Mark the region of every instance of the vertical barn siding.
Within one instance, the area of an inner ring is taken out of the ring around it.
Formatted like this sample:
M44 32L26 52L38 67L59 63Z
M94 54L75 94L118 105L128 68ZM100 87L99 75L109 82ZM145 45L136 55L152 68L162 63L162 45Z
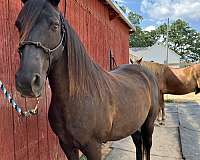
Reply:
M40 100L40 105L39 103L40 112L39 116L28 118L20 118L7 102L2 94L0 93L0 132L0 160L53 160L57 159L62 160L66 159L58 144L58 142L55 136L52 132L49 126L47 119L47 112L49 104L50 92L47 86L45 95ZM19 65L19 57L17 52L16 52L18 44L19 39L17 30L14 25L16 18L17 14L20 10L22 5L20 1L5 0L1 0L0 7L1 7L0 14L0 65L0 78L6 86L6 87L13 95L14 99L26 110L31 108L36 104L35 100L25 99L18 94L15 89L15 76L14 76Z
M0 94L0 159L5 160L55 160L57 159L62 160L66 159L63 152L61 150L56 137L53 133L48 123L47 113L50 102L51 93L47 83L44 92L44 96L40 98L39 111L39 116L28 118L20 118L5 100L2 94ZM88 53L92 59L105 69L109 70L109 51L112 50L118 64L128 63L128 46L129 30L126 24L124 24L118 17L110 22L108 8L99 0L67 0L67 11L66 16L69 22L79 35L81 40L85 46ZM35 100L25 99L18 94L15 89L15 76L14 76L19 65L19 57L16 51L19 39L17 31L14 25L16 17L20 10L22 5L20 1L6 0L0 0L0 58L0 78L6 86L7 89L13 93L14 99L26 110L32 108L35 104ZM61 10L64 11L64 1L62 0L60 6Z
M13 97L17 100L20 105L23 106L23 109L26 109L26 105L25 100L20 97L15 91L15 87L14 84L15 84L14 80L15 68L19 67L18 66L19 58L17 54L16 53L17 44L18 40L18 36L13 36L16 35L17 35L17 31L14 25L13 25L17 15L16 14L17 11L18 13L21 7L21 3L20 1L16 1L13 3L10 2L12 1L8 1L9 3L9 22L9 30L14 32L11 32L7 33L9 38L9 43L8 47L12 48L11 49L11 51L9 53L9 57L11 57L11 64L7 64L13 68L9 71L11 73L12 77L12 84L11 82L12 89L12 93L14 93ZM24 157L28 159L28 143L27 139L28 135L27 124L27 120L25 119L20 119L17 114L14 113L13 116L13 125L14 129L13 133L14 139L14 159L18 160L23 158ZM7 121L6 123L10 120L8 119L5 120ZM23 142L22 140L23 138Z
M10 52L10 48L8 47L9 37L7 34L9 31L9 25L8 21L9 17L8 13L8 1L4 1L4 3L0 3L1 10L0 11L0 37L2 37L0 43L0 59L2 63L1 64L1 73L5 73L0 75L0 78L4 81L6 86L10 89L12 89L12 87L8 84L11 84L10 69L11 71L10 66L7 66L7 64L10 64L9 54ZM14 160L14 149L13 144L14 146L13 125L13 114L12 109L9 108L7 103L4 101L2 101L4 96L0 95L1 101L1 107L2 105L4 107L4 111L0 113L0 154L2 159L9 158L9 160ZM1 54L4 53L6 54ZM8 120L10 121L5 121Z
M84 44L88 53L92 59L105 69L109 69L109 50L112 50L116 60L117 64L121 64L128 63L128 55L129 49L128 51L129 30L128 26L118 18L111 20L109 18L109 11L107 6L103 4L103 2L99 0L71 0L67 0L67 12L66 16L69 22L78 34L81 40Z

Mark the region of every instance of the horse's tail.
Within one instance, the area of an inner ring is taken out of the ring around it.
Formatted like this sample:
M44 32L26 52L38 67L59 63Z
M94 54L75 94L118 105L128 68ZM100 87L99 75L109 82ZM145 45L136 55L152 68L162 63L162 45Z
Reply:
M143 153L148 160L150 159L150 152L152 145L152 137L154 129L154 123L158 115L159 110L160 106L159 100L160 92L160 91L157 80L154 74L150 72L147 72L147 74L151 83L150 82L151 88L151 93L150 91L151 97L151 104L149 112L147 117L144 123L141 128L141 132L143 140Z

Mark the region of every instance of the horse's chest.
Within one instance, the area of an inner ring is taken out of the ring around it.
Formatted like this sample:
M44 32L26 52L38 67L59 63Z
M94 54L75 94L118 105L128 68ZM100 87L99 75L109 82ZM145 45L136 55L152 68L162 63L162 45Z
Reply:
M94 128L95 122L94 113L93 115L91 111L90 113L87 109L88 106L84 106L85 109L82 109L80 106L79 109L74 109L78 107L76 106L66 106L62 108L60 107L59 109L59 106L51 105L49 109L49 121L52 129L56 135L60 138L64 140L69 139L73 139L80 142L80 144L84 144L92 133L91 132L91 128ZM84 136L82 135L88 135L86 136L82 137ZM71 109L68 108L71 107Z
M65 123L62 115L62 111L58 108L60 107L50 106L48 116L50 125L55 134L63 134L65 126Z

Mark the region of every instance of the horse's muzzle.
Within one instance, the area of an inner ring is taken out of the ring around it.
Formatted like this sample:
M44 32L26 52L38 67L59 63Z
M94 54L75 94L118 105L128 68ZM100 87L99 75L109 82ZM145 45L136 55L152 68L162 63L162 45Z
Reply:
M16 87L17 91L19 91L23 97L29 97L33 98L38 97L41 95L42 89L42 79L40 75L41 74L36 73L32 74L27 74L27 75L23 73L18 72L16 75Z

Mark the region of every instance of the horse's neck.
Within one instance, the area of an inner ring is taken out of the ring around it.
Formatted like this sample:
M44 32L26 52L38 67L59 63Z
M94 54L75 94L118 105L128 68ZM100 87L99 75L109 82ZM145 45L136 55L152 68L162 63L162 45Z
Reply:
M66 64L67 64L67 60L66 56L63 55L53 66L51 69L48 77L53 97L62 97L59 95L65 95L65 98L68 94L69 90L69 83L68 72Z
M108 89L110 85L110 75L100 67L100 66L93 62L86 52L86 51L83 45L78 36L72 28L70 26L69 30L69 34L71 38L68 47L71 51L70 53L68 49L68 56L69 70L70 90L70 95L80 96L81 95L85 95L96 96L100 97L100 98L106 94L106 89L108 92Z
M52 90L52 94L55 94L55 96L62 94L66 95L70 97L75 96L72 98L82 97L87 94L88 95L102 97L104 93L104 89L109 86L110 86L109 75L109 74L102 69L90 59L90 58L87 54L83 45L76 34L73 30L68 31L68 36L67 53L63 53L62 57L59 60L54 66L53 69L49 78L50 84Z
M166 90L169 92L167 93L176 94L184 94L192 92L196 86L196 82L193 76L192 75L192 68L188 67L189 68L184 68L178 69L170 68L165 75L166 79Z
M67 62L66 58L62 57L54 66L51 70L49 77L48 77L52 93L52 97L56 99L54 100L64 101L68 98L79 99L80 97L84 98L85 94L86 96L90 95L92 97L99 97L100 100L107 94L110 88L111 87L109 79L109 74L103 71L98 67L94 64L94 66L90 66L91 68L83 68L88 70L88 74L85 74L85 77L81 76L79 81L71 79L70 78ZM73 93L70 93L70 85L75 85L75 86L71 88L74 88ZM89 69L97 67L95 71L89 71L91 70ZM99 72L96 76L95 72ZM76 82L77 83L72 83L72 82ZM106 89L106 87L109 88L109 89ZM107 92L104 91L106 90Z

